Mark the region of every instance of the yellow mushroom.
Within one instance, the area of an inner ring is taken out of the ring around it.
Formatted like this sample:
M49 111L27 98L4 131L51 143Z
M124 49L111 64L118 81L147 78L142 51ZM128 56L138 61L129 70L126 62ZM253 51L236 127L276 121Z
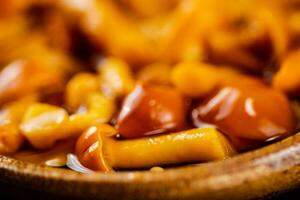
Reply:
M88 95L86 99L86 110L81 112L70 115L67 113L65 109L47 104L37 103L32 104L27 110L20 125L21 132L31 144L31 145L37 149L44 149L52 147L57 141L65 139L72 138L77 136L83 131L91 126L96 124L109 122L113 115L115 110L115 106L114 101L102 95L101 93L95 92Z
M146 63L153 59L155 53L150 40L146 38L136 25L136 22L130 17L124 14L112 0L100 0L102 1L94 0L69 0L67 1L58 1L59 6L72 14L72 17L76 16L81 23L79 23L81 29L86 33L96 46L103 48L109 54L126 60L132 63Z
M77 74L70 80L66 86L66 92L65 99L67 107L72 111L76 111L82 104L89 93L97 91L100 91L100 81L96 75L89 73L81 73Z
M114 114L116 109L115 101L112 99L105 96L99 92L91 92L91 93L87 95L85 105L84 103L83 108L84 110L74 114L70 115L68 122L64 128L64 130L63 130L65 134L70 134L70 137L75 134L77 135L79 134L90 126L102 123L106 123L110 121Z
M31 102L36 100L36 98L34 97L28 97L21 99L18 101L12 102L3 107L0 112L0 154L5 154L3 155L14 153L18 151L22 146L24 142L24 137L21 133L20 128L19 130L19 125L26 110L31 103Z
M170 78L171 70L171 66L167 64L163 63L155 63L146 66L140 69L140 70L137 74L137 79L145 82L157 84L169 85L171 82Z
M24 141L24 138L20 133L19 129L17 125L13 123L8 123L4 124L1 124L0 127L0 154L4 155L14 153L18 151L22 145Z
M174 67L171 74L172 83L184 94L191 97L202 97L207 95L215 89L220 83L220 75L215 67L207 64L203 64L195 62L183 62Z
M298 50L288 55L284 60L279 70L275 75L273 81L273 86L278 89L279 89L284 92L289 93L294 93L300 90L300 78L299 80L300 75L300 67L298 66L300 61L300 50Z
M121 59L112 57L110 58L105 59L99 64L98 69L100 76L100 80L102 85L102 89L105 94L111 97L118 97L126 95L133 89L134 85L134 80L129 65Z
M173 164L177 164L189 162L201 162L224 159L234 154L234 150L222 134L218 132L215 128L198 128L171 134L130 140L115 140L110 136L116 134L116 130L112 127L108 125L100 125L98 126L93 126L81 135L76 144L76 154L83 165L93 170L108 171L114 168L141 168Z
M33 103L27 110L20 125L20 130L21 128L22 133L31 144L33 146L38 149L42 149L51 147L56 141L60 139L64 139L64 135L61 134L61 130L68 121L68 113L63 109L59 107L49 105L40 103Z

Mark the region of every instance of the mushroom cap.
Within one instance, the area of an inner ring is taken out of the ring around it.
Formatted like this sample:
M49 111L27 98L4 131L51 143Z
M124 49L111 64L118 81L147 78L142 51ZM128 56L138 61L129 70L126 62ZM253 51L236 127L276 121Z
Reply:
M98 171L102 171L107 172L112 170L112 166L111 166L107 155L105 149L105 143L109 140L111 136L116 134L116 130L111 126L105 124L101 124L96 126L93 126L86 130L79 138L76 144L75 148L75 152L81 164L90 169Z

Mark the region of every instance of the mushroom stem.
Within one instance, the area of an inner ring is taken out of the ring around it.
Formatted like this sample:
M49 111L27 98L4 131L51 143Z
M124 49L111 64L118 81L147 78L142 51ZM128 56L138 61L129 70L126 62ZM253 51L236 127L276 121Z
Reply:
M117 168L136 168L157 166L169 164L174 164L190 162L202 162L214 160L219 160L227 158L228 156L232 154L232 149L224 137L217 131L213 128L200 128L181 132L153 137L143 138L132 140L117 141L109 138L105 147L104 147L109 156L111 165Z
M97 132L94 126L93 128L88 130L79 140L77 144L76 151L78 157L82 164L91 169L103 171L108 171L113 168L141 168L165 165L170 164L177 164L191 162L200 162L218 160L224 159L234 154L234 150L222 134L213 128L200 128L164 135L128 140L116 140L111 137L104 136L101 132L101 128L97 127ZM88 142L83 140L89 140Z

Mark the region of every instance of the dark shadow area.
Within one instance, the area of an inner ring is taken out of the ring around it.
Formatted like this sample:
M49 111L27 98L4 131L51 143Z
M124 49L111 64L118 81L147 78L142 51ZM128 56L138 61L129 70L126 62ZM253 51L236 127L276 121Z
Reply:
M66 197L50 194L29 189L25 189L17 186L12 186L14 185L0 183L0 199L9 199L36 200L84 200L82 199L71 197ZM294 190L284 194L282 194L272 198L266 198L269 200L299 200L300 198L300 190L298 189L299 190Z

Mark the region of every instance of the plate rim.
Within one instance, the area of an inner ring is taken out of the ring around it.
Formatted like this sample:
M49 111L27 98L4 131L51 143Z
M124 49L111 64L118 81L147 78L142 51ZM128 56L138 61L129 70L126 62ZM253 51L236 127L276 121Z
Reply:
M200 197L203 199L224 199L224 197L230 197L230 199L250 199L269 195L275 192L283 192L294 187L300 186L300 133L283 140L259 149L245 153L240 154L226 160L200 164L198 165L168 169L163 172L137 171L133 172L124 172L81 174L70 170L47 167L17 160L4 156L0 156L0 181L13 183L25 187L62 195L82 197L92 197L98 199L106 199L110 195L108 199L120 199L120 196L127 197L123 199L137 199L143 196L143 199L191 199Z

